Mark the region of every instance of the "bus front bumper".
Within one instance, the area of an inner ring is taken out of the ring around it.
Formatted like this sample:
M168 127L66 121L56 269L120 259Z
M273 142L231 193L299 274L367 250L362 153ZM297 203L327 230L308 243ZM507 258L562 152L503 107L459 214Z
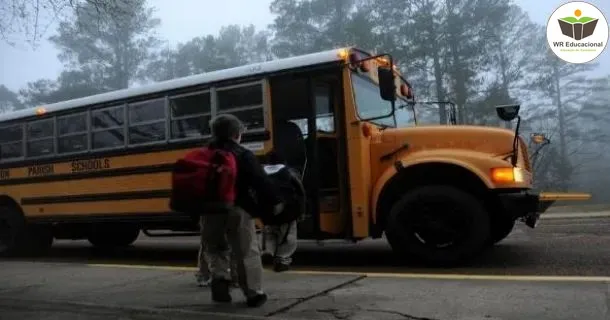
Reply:
M565 193L543 192L539 193L524 191L526 192L514 193L507 193L499 194L499 197L504 208L505 212L509 213L514 219L521 219L528 227L535 228L540 217L540 214L544 213L547 209L557 201L582 201L590 199L592 195L585 193Z

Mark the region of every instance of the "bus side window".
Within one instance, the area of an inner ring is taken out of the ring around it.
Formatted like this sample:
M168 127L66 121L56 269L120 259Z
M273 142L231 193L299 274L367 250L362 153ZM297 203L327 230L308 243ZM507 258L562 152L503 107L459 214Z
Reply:
M54 152L54 121L52 117L48 119L38 120L32 121L27 124L27 153L28 157L38 157L53 154Z
M0 128L0 161L5 160L14 159L23 157L23 124L17 124L15 125L6 126Z
M261 82L253 84L249 84L217 89L217 111L219 114L226 113L231 113L241 119L249 130L265 129L264 121L263 98L263 86Z
M91 112L92 149L106 149L120 146L124 146L124 111L123 106L116 106L107 108L95 110Z
M171 117L171 122L170 131L171 139L180 139L205 136L211 134L209 123L211 119L211 95L209 91L201 92L173 97L169 98Z
M166 132L165 128L166 124L165 118L166 118L165 98L164 98L129 104L128 108L129 112L129 123L128 144L141 144L153 142L164 141L166 137Z
M61 154L64 153L71 153L80 152L88 150L87 131L88 133L87 118L87 113L83 112L83 113L74 114L60 117L57 118L57 131L58 137L57 152Z

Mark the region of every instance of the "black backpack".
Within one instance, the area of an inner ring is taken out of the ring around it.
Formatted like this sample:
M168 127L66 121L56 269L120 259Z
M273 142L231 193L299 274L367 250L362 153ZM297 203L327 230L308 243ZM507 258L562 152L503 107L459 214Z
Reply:
M257 209L256 215L262 221L264 225L280 225L289 223L298 219L306 213L306 193L301 178L296 170L284 165L263 165L268 176L279 192L281 200L284 202L284 210L277 215L273 215L273 204L269 203L255 196Z

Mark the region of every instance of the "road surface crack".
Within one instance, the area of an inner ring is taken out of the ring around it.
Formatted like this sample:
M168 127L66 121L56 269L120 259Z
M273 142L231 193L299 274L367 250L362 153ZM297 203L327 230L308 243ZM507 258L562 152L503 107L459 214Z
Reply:
M376 309L362 309L362 311L371 312L384 313L388 314L392 314L404 317L405 319L414 320L440 320L438 319L431 318L425 317L419 317L397 311L390 310Z
M356 311L352 310L330 309L316 309L316 312L322 313L326 313L330 314L334 317L339 320L347 320L351 318L355 313L360 312L382 313L396 315L408 320L439 320L431 318L423 317L419 317L404 313L396 311L391 310L375 309L359 309Z
M367 277L366 275L361 275L345 282L343 282L337 285L319 292L310 295L302 298L298 298L295 302L271 312L268 313L264 316L269 317L274 316L287 311L302 303L306 302L315 298L323 296L335 290L340 289L363 279Z
M330 314L337 319L342 320L350 319L353 316L354 312L352 311L336 309L316 309L316 312L323 313L328 313Z

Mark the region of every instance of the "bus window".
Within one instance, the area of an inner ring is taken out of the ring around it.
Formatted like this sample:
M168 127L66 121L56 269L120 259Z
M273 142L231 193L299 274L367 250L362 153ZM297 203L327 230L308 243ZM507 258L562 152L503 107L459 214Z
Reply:
M92 149L106 149L120 146L124 146L124 110L122 105L117 107L111 107L92 111L91 115L92 131Z
M22 124L18 124L0 128L0 161L3 160L19 158L23 157L23 128Z
M315 89L316 118L316 128L321 131L329 133L335 132L334 115L334 111L332 106L330 92L330 88L326 85L324 86L316 86Z
M242 85L235 87L217 89L217 110L219 114L224 113L230 113L236 116L242 120L246 126L248 130L259 129L264 129L263 92L263 88L262 83L255 83L257 84Z
M329 87L326 85L316 85L315 90L316 123L316 129L323 132L330 133L335 133L334 112L331 100L330 91ZM301 130L305 139L308 135L308 124L306 118L298 118L289 120L297 125Z
M27 134L28 138L27 147L27 153L28 157L38 157L48 155L54 153L54 121L51 117L51 119L38 120L28 123L27 128Z
M58 153L74 153L88 150L87 131L87 114L83 112L83 113L76 114L60 117L57 118L58 134Z
M368 118L381 117L387 115L389 116L380 119L372 120L371 122L387 126L394 127L396 126L394 117L389 115L392 111L390 102L382 99L379 93L379 87L371 81L355 73L352 73L352 80L356 105L359 117L364 119Z
M165 127L166 123L165 118L165 98L161 98L159 99L131 104L128 105L129 115L129 144L140 144L153 142L164 141L166 137L165 133L166 133Z
M204 136L211 134L209 123L211 119L211 96L209 91L174 97L169 99L171 114L171 139L178 139Z
M407 101L403 100L402 98L398 98L396 104L402 107L397 109L395 113L396 122L398 127L408 127L416 125L414 116L412 108L409 106L404 106L407 105ZM415 110L417 111L417 120L419 124L421 120L419 110ZM423 122L428 121L427 117L425 117ZM437 119L436 124L438 124L438 110L437 113Z

